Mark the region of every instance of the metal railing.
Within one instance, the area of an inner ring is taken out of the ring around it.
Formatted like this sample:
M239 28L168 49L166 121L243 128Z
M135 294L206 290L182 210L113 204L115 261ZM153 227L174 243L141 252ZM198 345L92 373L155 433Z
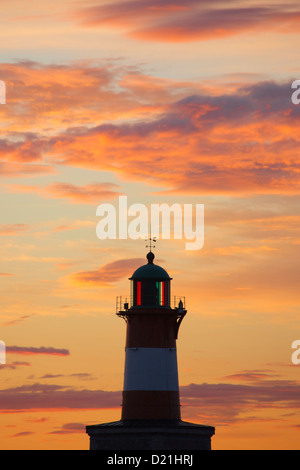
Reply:
M133 297L129 295L124 295L120 296L116 296L116 312L125 311L133 307ZM179 308L185 310L186 308L186 303L185 296L181 296L175 295L170 297L170 305L167 306L173 309L175 309ZM149 306L153 307L153 299L152 295L150 299L149 297ZM146 306L144 297L143 300L143 305ZM157 307L163 307L158 303L157 302Z

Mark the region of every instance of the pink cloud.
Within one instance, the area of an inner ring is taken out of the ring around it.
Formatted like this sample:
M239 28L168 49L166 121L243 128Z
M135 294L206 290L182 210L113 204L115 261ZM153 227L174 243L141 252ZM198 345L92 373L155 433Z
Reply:
M0 410L4 412L22 412L28 410L53 409L90 409L113 408L119 408L121 396L120 392L107 392L100 390L76 390L56 385L46 385L37 383L30 385L25 385L0 391Z
M283 411L290 410L300 411L300 398L299 382L290 380L273 380L271 375L267 381L267 377L258 377L250 384L241 384L225 382L212 384L206 383L181 386L180 391L182 410L182 419L213 425L226 425L249 420L246 415L250 413L252 420L259 420L261 411L277 408ZM110 391L82 389L78 390L68 387L35 383L34 384L0 390L0 411L5 412L17 412L60 409L70 410L89 409L106 409L111 408L120 409L121 397L121 391ZM64 425L61 431L77 431L79 426L70 424L65 429Z
M299 32L300 15L299 6L295 3L277 5L270 3L259 5L249 2L243 7L239 1L233 0L224 3L219 0L207 1L183 0L160 2L156 0L147 0L142 3L137 0L117 1L109 3L82 7L71 14L72 18L87 27L103 27L108 26L113 27L130 37L141 40L169 42L178 42L214 39L241 34L247 31L263 32L267 30L274 30L278 32Z

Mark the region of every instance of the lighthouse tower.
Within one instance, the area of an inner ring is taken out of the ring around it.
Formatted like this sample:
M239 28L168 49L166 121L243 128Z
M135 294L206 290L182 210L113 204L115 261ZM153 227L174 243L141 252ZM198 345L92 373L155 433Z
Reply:
M180 324L186 312L183 306L183 302L179 300L177 308L171 308L171 279L166 271L161 267L153 263L155 255L150 251L147 256L148 263L138 268L131 277L131 291L130 308L125 301L125 309L119 311L118 315L126 319L127 329L125 355L125 366L122 411L122 419L145 419L180 420L180 405L176 345L176 341Z
M122 415L120 421L89 426L85 427L90 437L90 450L202 450L211 448L211 437L214 433L214 427L190 423L181 420L178 372L176 342L180 325L186 313L184 297L171 296L171 279L166 270L154 263L154 255L150 248L146 264L138 268L129 279L131 284L130 296L117 297L117 315L126 320L126 336L124 378L122 397Z

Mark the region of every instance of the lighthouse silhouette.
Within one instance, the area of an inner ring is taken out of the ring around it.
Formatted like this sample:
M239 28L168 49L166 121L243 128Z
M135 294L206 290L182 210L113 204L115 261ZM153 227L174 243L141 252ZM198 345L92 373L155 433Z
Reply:
M165 269L155 264L150 240L150 250L147 256L147 263L137 269L129 279L131 284L131 295L117 297L116 314L126 321L126 337L124 379L122 397L122 413L120 421L87 426L86 430L90 438L90 450L211 450L211 438L215 431L214 427L182 421L181 417L178 372L176 342L180 325L187 312L185 306L185 297L171 296L171 278Z

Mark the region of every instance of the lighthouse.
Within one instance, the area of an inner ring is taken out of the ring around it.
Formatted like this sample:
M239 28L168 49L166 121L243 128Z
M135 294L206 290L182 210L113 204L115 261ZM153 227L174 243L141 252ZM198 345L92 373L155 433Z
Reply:
M125 308L116 313L125 319L127 327L126 338L124 380L122 410L122 419L144 419L181 420L176 343L180 324L186 313L181 298L174 309L171 305L171 279L165 270L154 263L154 255L151 250L147 255L147 263L136 270L130 278L131 288L130 305L124 301Z
M154 263L155 256L151 249L151 238L150 241L150 250L146 257L147 262L136 269L129 279L130 283L130 294L126 296L118 296L116 302L116 314L126 321L125 357L121 420L116 422L87 426L86 430L90 437L90 450L211 450L211 438L214 433L214 427L182 421L180 401L176 342L181 323L187 312L185 305L185 297L171 295L171 278L165 269Z

